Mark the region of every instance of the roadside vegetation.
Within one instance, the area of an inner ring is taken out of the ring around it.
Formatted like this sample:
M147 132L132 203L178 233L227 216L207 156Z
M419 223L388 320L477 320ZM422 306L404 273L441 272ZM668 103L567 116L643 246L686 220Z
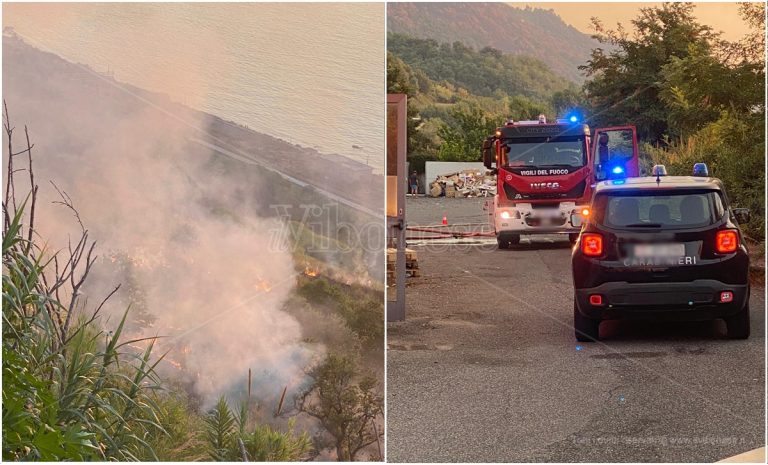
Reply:
M102 329L99 312L111 293L100 304L85 312L79 312L79 290L88 277L96 258L96 245L83 225L76 240L71 240L69 249L57 252L46 248L45 241L36 236L34 227L38 188L32 171L32 149L28 136L26 148L15 154L13 146L13 130L5 110L4 121L9 153L3 209L3 380L2 393L3 429L3 460L65 460L157 460L157 455L148 441L153 436L165 434L156 392L162 385L154 369L161 358L153 357L151 340L144 353L131 353L125 350L127 344L138 341L127 341L122 337L127 311L117 325L108 330ZM77 213L66 193L61 193L62 207ZM21 180L17 173L24 170L28 179ZM29 190L21 188L20 182L28 182Z
M360 370L350 356L330 354L324 361L313 369L310 374L314 382L297 400L298 410L317 419L330 434L339 461L354 461L359 459L362 451L367 447L376 444L379 459L383 457L380 431L384 428L382 424L377 427L377 421L383 414L383 396L375 378L367 375L361 376Z
M307 432L298 435L294 434L294 422L289 422L288 433L282 433L273 429L268 425L250 425L249 420L249 407L246 402L242 404L237 412L233 412L223 396L209 412L205 419L206 435L209 446L209 459L215 461L256 461L260 462L277 461L299 461L306 458L307 453L311 450L311 443Z
M376 356L383 355L383 326L381 322L384 317L383 292L371 292L367 287L356 284L343 284L326 277L320 276L315 278L303 278L299 285L298 294L308 301L323 306L329 314L334 314L340 317L349 330L353 332L361 347L365 353L372 353Z
M762 241L764 236L764 165L765 143L764 123L765 37L764 4L746 3L740 5L740 14L750 27L742 40L734 43L724 40L710 28L695 21L693 4L671 3L658 7L642 9L640 16L632 21L636 34L605 29L599 21L593 22L599 42L615 46L615 51L607 54L597 48L584 68L589 78L585 88L594 122L599 126L625 122L636 125L643 145L641 151L646 165L665 164L671 174L689 174L694 162L706 162L712 175L722 179L735 206L750 208L753 219L742 228L754 241Z
M213 408L207 408L177 379L160 377L157 368L165 355L155 351L155 338L132 339L125 336L133 312L140 311L142 319L152 318L148 308L126 306L118 321L108 320L100 311L121 289L119 282L100 302L92 303L82 299L80 290L88 281L99 254L98 246L78 214L75 201L59 190L58 207L69 210L79 227L63 250L49 248L50 238L41 237L35 228L39 193L33 170L33 145L24 127L24 149L14 148L19 129L12 126L5 108L3 122L8 150L3 202L2 459L12 461L302 461L315 459L325 447L337 451L339 459L380 459L380 452L370 448L380 440L383 411L382 387L363 364L372 364L374 353L383 364L383 293L361 284L343 284L326 276L315 282L306 277L301 280L294 297L314 308L339 316L356 339L346 350L330 351L307 370L308 382L294 399L281 399L276 411L265 414L260 400L248 398L243 402L222 397ZM299 243L298 256L312 258ZM137 343L147 347L139 352L134 347ZM128 281L128 289L139 285Z
M390 35L388 59L388 91L406 93L409 97L409 162L420 172L426 160L479 161L482 140L506 119L531 119L542 113L555 118L570 109L581 109L592 127L631 124L637 126L641 144L641 163L646 169L657 162L666 165L670 174L689 174L694 162L707 162L712 175L723 180L734 205L751 209L752 221L743 228L754 241L764 240L764 157L765 5L758 3L739 4L740 14L748 26L742 39L734 43L723 39L715 30L696 21L694 3L667 3L643 8L628 28L608 29L597 18L593 20L594 37L599 42L581 68L587 80L581 87L553 79L549 70L538 65L524 68L532 74L519 71L507 73L516 81L514 86L496 77L505 67L528 62L487 48L477 52L458 43L451 45ZM538 87L531 82L545 83Z

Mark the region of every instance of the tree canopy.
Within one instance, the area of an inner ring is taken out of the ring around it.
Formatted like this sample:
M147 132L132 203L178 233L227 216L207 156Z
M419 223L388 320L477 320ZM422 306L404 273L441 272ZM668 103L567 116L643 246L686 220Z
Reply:
M439 82L446 82L454 86L465 89L470 93L486 97L498 96L500 92L510 95L521 95L531 97L545 98L556 91L568 88L571 84L550 70L543 62L528 56L505 54L491 47L485 47L478 51L458 41L451 43L439 43L434 40L413 38L405 35L392 33L388 35L388 49L411 67L421 70L429 79Z
M762 100L762 64L754 59L760 55L739 45L725 41L710 27L699 23L694 16L694 5L689 3L665 3L661 6L641 8L638 17L630 21L633 31L631 35L621 24L614 30L606 29L598 18L593 18L594 36L600 43L612 45L613 51L607 52L602 48L595 48L583 69L589 79L584 87L592 114L591 121L595 127L627 122L637 126L640 138L649 142L659 142L668 137L674 138L690 134L727 109L738 112L750 112L755 102ZM750 21L759 22L759 15L750 6L742 8L742 14L750 14Z
M548 67L534 58L506 54L491 47L485 47L477 51L458 41L450 44L415 38L400 34L390 34L388 43L387 78L388 92L408 94L408 151L410 164L418 169L426 159L437 159L449 161L478 161L480 156L479 145L484 137L492 133L496 126L509 118L530 119L544 113L551 117L566 108L583 100L577 87L553 73Z

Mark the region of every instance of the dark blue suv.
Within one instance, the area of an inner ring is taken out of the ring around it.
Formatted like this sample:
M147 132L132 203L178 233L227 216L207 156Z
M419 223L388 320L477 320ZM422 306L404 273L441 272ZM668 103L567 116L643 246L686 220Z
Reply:
M599 324L602 320L639 318L689 320L725 319L729 338L746 339L750 334L749 311L749 255L737 222L749 221L749 210L730 208L721 180L709 177L654 176L600 182L596 185L589 211L582 215L583 227L572 254L572 270L574 286L574 324L577 341L591 341L599 338ZM575 215L571 222L579 222Z

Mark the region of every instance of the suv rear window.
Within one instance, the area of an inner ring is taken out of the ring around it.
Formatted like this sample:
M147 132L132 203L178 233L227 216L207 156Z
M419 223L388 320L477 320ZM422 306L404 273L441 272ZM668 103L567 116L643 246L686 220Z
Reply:
M608 227L616 228L633 227L654 229L681 229L701 227L713 224L723 216L722 200L716 191L676 191L672 192L658 191L627 191L625 192L607 192L596 196L593 208L595 221Z

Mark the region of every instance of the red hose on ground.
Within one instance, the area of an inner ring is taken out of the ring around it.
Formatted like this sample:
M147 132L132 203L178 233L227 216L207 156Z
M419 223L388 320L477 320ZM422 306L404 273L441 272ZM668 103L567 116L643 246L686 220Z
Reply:
M437 234L437 236L413 237L409 238L412 240L421 239L437 239L454 237L452 238L479 237L495 237L495 232L482 232L484 231L476 232L468 231L464 232L458 231L447 231L436 228L428 227L406 227L407 231L423 232Z

